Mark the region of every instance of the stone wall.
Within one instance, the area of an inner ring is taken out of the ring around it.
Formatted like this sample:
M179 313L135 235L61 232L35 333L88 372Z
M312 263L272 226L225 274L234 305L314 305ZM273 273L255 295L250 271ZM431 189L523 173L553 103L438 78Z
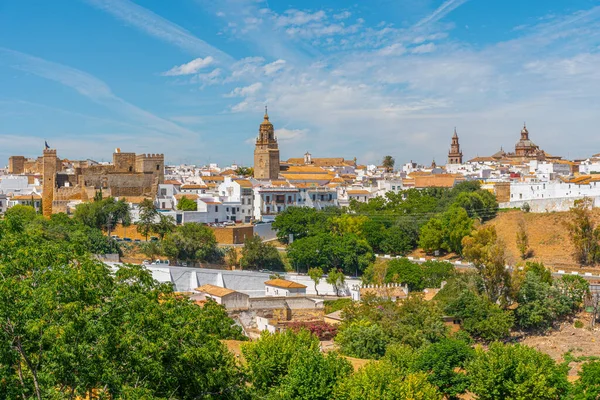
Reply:
M494 189L497 201L500 203L506 202L510 201L510 183L508 182L498 182L494 185Z
M136 153L113 153L113 163L115 172L134 172L136 164Z
M23 174L25 170L25 162L26 160L24 156L11 156L9 158L8 173L11 174Z
M574 202L579 199L583 199L584 195L580 197L566 197L542 199L536 199L513 201L503 203L499 203L499 207L504 208L521 208L526 202L530 208L530 212L538 213L549 212L569 211L570 208L574 206ZM594 201L594 207L600 207L600 197L593 197Z

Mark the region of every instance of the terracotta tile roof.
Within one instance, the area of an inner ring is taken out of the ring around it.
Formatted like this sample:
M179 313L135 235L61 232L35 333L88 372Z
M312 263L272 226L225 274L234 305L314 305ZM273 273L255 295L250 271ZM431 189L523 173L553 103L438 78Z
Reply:
M342 157L336 157L332 158L311 158L311 165L316 166L350 166L354 165L354 161L350 160L346 160ZM287 160L287 163L294 165L304 165L304 158L291 158Z
M211 199L200 199L200 201L206 204L223 204L220 201Z
M273 279L265 282L264 283L265 285L277 287L282 288L305 288L308 287L304 285L299 283L287 280L281 279Z
M122 197L126 202L134 204L139 204L143 201L147 199L148 199L152 200L148 197L142 196L122 196Z
M224 181L224 176L216 176L212 175L214 176L204 176L202 177L203 181L208 182L220 182Z
M243 179L238 179L240 180L234 180L234 182L238 183L241 187L250 188L254 187L253 186L251 181Z
M231 169L228 169L223 171L218 175L222 176L226 176L235 175L235 171Z
M347 193L349 195L367 195L371 194L368 190L362 189L355 189L353 190L347 190L346 194Z
M334 178L334 176L330 174L288 174L286 173L281 175L286 179L290 181L303 180L301 181L312 180L325 181L329 181Z
M196 194L192 193L179 193L179 194L174 195L175 199L180 200L185 197L186 198L190 200L196 200L200 197Z
M181 186L181 189L205 189L209 187L207 185L195 184L185 184Z
M219 297L223 297L233 293L237 293L234 290L217 286L210 284L206 284L195 289L196 291L205 293L214 296Z
M287 181L279 180L273 180L275 181L271 181L271 185L274 186L289 186L288 182Z
M327 174L330 172L318 166L304 165L306 166L290 166L285 172L288 174L304 173L315 174Z
M377 297L388 298L392 297L399 298L406 298L407 296L406 292L404 291L402 287L399 286L395 287L382 287L364 288L360 288L360 295L361 297L369 294Z
M164 184L169 184L173 185L178 186L182 185L182 183L176 180L166 180L165 179Z
M35 200L40 200L41 198L41 196L37 194L33 193L31 194L25 195L21 195L11 196L10 199L13 200L27 200L31 201L32 199Z

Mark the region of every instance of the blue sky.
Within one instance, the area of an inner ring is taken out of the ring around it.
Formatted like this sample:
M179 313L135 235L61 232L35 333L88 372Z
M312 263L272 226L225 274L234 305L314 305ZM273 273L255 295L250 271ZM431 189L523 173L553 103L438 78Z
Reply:
M389 153L399 162L444 162L455 125L467 158L513 148L525 120L533 140L548 152L573 158L600 152L597 129L600 125L600 4L590 0L452 0L288 1L234 0L0 0L0 165L12 154L40 155L45 139L62 157L109 160L115 146L125 151L164 153L170 163L252 164L253 143L266 103L275 126L283 160L310 152L316 157L357 157L360 163L376 163Z

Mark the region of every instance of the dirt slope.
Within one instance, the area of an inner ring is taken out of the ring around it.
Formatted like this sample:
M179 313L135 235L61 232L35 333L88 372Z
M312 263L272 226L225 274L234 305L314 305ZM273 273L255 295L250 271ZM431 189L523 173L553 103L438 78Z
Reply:
M524 221L529 238L529 244L534 253L532 260L539 260L556 270L561 269L580 269L573 257L574 249L565 225L569 220L569 212L543 213L526 213L519 211L502 212L493 220L487 223L495 226L499 236L506 245L509 263L514 264L520 260L519 254L516 243L516 232L518 228L519 221ZM593 220L600 225L600 210L596 208L593 212Z

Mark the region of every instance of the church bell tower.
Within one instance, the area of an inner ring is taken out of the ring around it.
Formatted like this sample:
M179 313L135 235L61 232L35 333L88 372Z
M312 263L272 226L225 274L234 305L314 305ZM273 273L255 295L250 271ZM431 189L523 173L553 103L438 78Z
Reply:
M264 119L259 128L259 135L256 141L254 153L254 178L261 180L275 180L278 178L280 169L280 158L277 140L275 137L273 124L270 122L266 105Z
M454 133L452 137L451 146L448 155L448 159L447 164L462 164L463 159L463 155L460 149L459 139L457 134L456 127Z

